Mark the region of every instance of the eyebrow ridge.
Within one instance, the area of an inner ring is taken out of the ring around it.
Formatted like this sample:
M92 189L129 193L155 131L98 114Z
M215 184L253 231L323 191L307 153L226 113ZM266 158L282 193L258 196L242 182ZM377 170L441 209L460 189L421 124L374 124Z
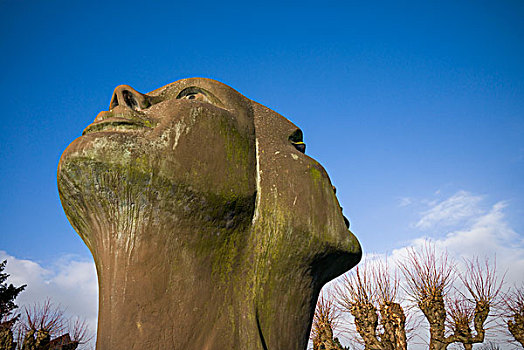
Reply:
M201 93L205 95L211 102L221 107L225 107L223 103L214 95L210 92L202 88L195 86L190 86L180 91L176 97L176 99L179 99L190 94L195 93Z

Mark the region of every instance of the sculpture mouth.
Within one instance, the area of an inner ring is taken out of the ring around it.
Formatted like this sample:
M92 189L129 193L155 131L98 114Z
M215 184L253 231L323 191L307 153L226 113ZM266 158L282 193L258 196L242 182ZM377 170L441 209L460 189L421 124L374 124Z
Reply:
M109 131L114 132L122 132L138 130L146 128L150 129L154 126L146 122L131 120L123 118L116 117L114 118L110 118L97 122L91 124L83 131L82 136L91 133L100 132L104 131L105 132Z

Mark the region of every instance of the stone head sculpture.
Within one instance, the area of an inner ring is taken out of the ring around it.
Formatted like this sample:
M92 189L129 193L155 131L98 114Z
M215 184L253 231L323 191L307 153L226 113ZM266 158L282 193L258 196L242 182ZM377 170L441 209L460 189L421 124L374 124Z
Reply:
M317 297L324 284L357 264L361 256L360 244L347 227L328 175L321 165L306 155L301 130L279 114L245 97L230 87L210 79L192 78L178 81L144 95L125 85L115 89L108 111L100 113L92 124L63 152L58 169L58 186L61 200L68 219L91 251L97 268L99 287L99 317L97 349L258 349L305 349Z

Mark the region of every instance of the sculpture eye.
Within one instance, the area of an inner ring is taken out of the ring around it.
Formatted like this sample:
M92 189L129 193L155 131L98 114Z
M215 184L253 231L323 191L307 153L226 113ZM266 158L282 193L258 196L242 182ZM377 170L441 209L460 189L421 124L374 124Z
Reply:
M195 87L190 87L181 91L176 98L179 99L193 100L206 102L211 103L213 103L212 98L209 97L209 93L208 93L202 89Z
M306 149L306 145L303 141L303 135L302 130L298 129L292 133L288 138L290 142L299 152L304 153Z
M199 87L192 86L184 89L178 93L176 99L182 99L200 101L209 103L223 108L224 104L215 96L211 92Z
M195 100L201 101L210 102L209 100L204 94L200 93L191 93L187 95L180 98L182 99Z

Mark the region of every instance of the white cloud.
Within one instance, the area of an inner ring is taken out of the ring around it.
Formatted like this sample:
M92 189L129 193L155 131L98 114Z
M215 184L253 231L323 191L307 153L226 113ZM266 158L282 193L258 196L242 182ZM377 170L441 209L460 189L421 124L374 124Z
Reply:
M416 227L425 229L426 236L412 240L412 245L420 247L425 239L430 238L439 247L445 249L455 258L470 258L474 256L496 258L499 274L507 270L506 284L519 283L523 281L524 271L524 243L523 236L512 229L505 216L504 211L508 204L504 201L497 202L487 207L483 206L485 199L481 196L476 196L464 191L460 191L450 197L439 202L434 202L429 209L422 212ZM446 226L447 232L441 232Z
M98 309L98 288L95 267L93 262L78 259L72 256L61 257L52 267L44 267L34 261L19 259L0 249L0 261L8 260L5 270L10 276L7 282L17 286L27 284L26 289L19 294L16 303L21 307L43 302L48 298L55 304L64 309L68 315L75 316L85 319L93 335L96 329Z
M451 197L439 202L435 201L430 201L429 204L430 208L422 213L420 220L415 225L416 228L423 229L431 228L436 226L445 227L463 223L470 218L474 216L482 213L482 209L478 206L483 198L482 196L475 196L465 191L459 191Z
M398 200L398 206L400 207L404 207L409 206L413 202L412 198L408 197L400 197Z

